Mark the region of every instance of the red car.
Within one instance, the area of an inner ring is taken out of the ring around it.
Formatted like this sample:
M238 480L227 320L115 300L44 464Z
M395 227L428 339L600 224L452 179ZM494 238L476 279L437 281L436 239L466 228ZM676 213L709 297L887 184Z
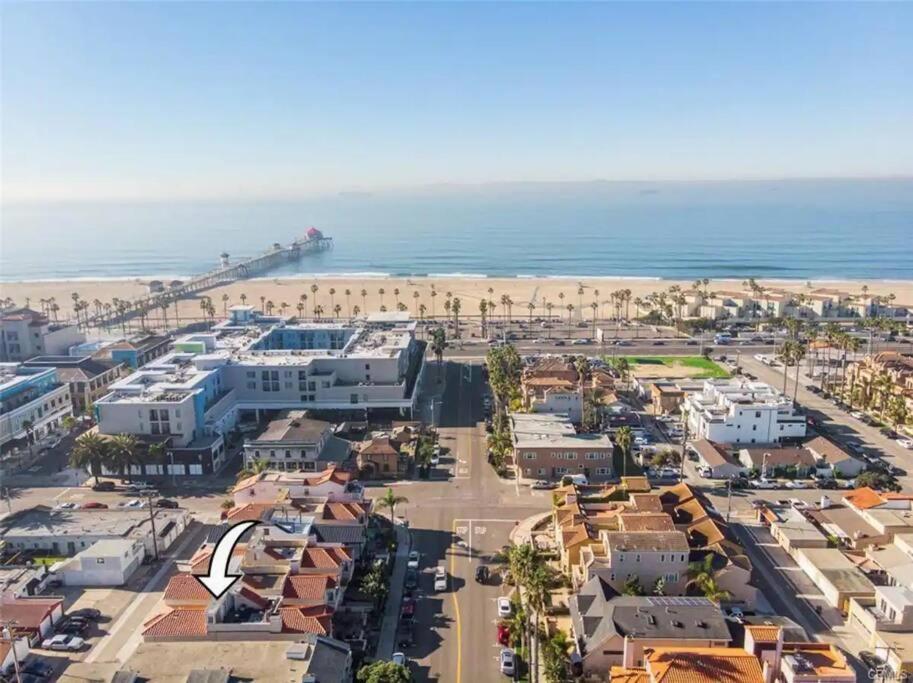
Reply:
M82 505L83 509L108 509L108 505L98 502L89 502Z
M510 638L509 628L505 622L499 622L497 626L497 642L501 645L506 647L509 646Z
M415 609L415 602L413 599L406 597L408 598L404 598L401 607L401 619L411 619L414 617Z

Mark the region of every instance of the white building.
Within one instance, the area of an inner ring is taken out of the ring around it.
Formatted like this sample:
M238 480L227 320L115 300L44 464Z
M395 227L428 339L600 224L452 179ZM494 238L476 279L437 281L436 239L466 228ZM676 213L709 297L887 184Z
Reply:
M361 418L369 410L388 410L399 416L412 416L416 386L424 366L423 346L415 340L415 323L400 314L350 323L293 323L290 318L260 317L248 306L234 306L231 319L214 327L211 333L189 335L176 340L173 351L111 385L111 392L94 403L100 434L128 433L158 439L165 437L173 449L217 448L216 440L230 432L245 412L258 420L261 412L298 409L355 411ZM213 470L204 459L202 471L173 473L201 474Z
M682 407L688 417L690 435L696 439L700 438L719 443L774 443L789 439L800 439L806 435L806 418L797 412L791 400L765 383L734 379L722 380L705 380L702 392L687 395Z
M66 586L120 586L125 584L142 563L146 551L141 540L129 539L107 539L98 541L72 558L55 566L52 571L60 577Z
M70 347L86 341L85 334L78 330L76 326L53 323L43 314L26 308L9 311L0 315L0 361L9 362L23 361L38 355L66 355Z
M60 382L55 368L27 367L17 363L0 363L0 448L13 440L23 440L30 436L33 442L41 438L60 426L63 418L73 414L69 386Z

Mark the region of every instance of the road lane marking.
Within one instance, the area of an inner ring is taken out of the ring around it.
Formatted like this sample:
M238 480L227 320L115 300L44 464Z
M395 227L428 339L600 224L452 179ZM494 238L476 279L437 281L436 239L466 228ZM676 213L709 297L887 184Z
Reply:
M53 500L57 500L61 497L65 495L71 490L70 488L66 488L61 492L55 496L54 496Z
M453 541L451 544L450 568L451 580L451 594L455 612L456 629L457 637L457 662L455 683L461 683L461 671L462 661L461 657L462 641L461 621L459 605L456 590L453 589L453 582L455 575L455 552ZM453 533L456 534L456 524L457 520L453 520Z

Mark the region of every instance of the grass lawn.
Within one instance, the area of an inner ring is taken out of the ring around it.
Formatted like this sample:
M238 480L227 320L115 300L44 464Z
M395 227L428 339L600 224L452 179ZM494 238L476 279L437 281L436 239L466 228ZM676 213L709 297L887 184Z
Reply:
M636 372L637 366L655 366L662 365L669 369L682 368L687 368L689 377L696 379L707 379L726 378L730 376L728 372L713 361L701 356L625 356L629 363Z
M40 556L38 557L33 557L32 559L35 564L50 566L58 562L68 559L67 557L61 556Z

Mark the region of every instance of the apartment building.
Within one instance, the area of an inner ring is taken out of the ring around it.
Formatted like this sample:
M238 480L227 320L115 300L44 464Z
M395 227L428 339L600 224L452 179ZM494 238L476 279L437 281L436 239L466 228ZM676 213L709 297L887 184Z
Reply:
M691 436L719 443L773 443L803 438L806 433L806 421L804 416L798 412L790 399L765 383L734 378L725 380L705 380L702 392L687 395L682 406L687 415Z
M0 448L7 448L17 441L25 448L29 439L34 442L61 426L62 420L73 413L69 386L60 381L56 368L30 367L17 363L0 363Z
M110 360L116 363L122 363L134 370L139 368L166 354L171 347L172 339L167 335L141 335L131 338L104 345L93 356L100 360Z
M0 362L19 362L41 355L66 355L70 347L87 341L85 335L76 326L53 323L43 314L27 308L9 310L0 315Z
M26 367L35 367L56 368L61 382L69 385L74 414L81 415L87 412L96 400L108 393L108 387L123 375L127 367L124 363L112 360L98 359L88 356L38 356L22 363Z
M534 414L512 413L510 417L513 446L513 460L521 479L529 480L544 479L560 479L567 475L585 475L589 481L598 481L613 478L612 460L614 445L609 437L603 434L579 434L567 416L558 414Z

